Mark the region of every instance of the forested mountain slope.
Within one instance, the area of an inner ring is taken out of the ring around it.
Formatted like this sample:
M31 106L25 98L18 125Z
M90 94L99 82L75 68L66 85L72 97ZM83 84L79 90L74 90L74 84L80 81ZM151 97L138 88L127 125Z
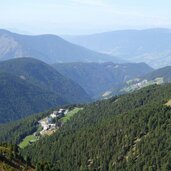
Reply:
M34 85L29 82L22 79L13 75L6 73L0 73L0 123L5 122L7 122L22 118L28 115L42 111L47 110L50 108L60 105L68 103L67 101L66 101L56 93L46 90Z
M22 170L27 171L35 171L35 170L31 165L29 161L30 160L25 161L24 158L22 158L19 154L18 147L15 145L4 143L5 144L0 144L0 170L3 171L24 171Z
M68 171L69 170L98 170L102 171L106 170L113 171L126 171L124 170L133 171L145 171L158 170L162 171L171 170L171 155L170 151L171 147L170 141L171 137L170 133L171 131L171 107L165 104L171 99L171 85L169 84L160 86L154 85L135 92L133 93L112 98L108 100L100 101L89 105L85 105L83 110L76 115L69 121L57 132L51 136L43 139L25 149L22 153L25 156L29 156L34 164L45 161L51 162L56 170Z
M46 91L50 91L66 100L66 102L71 103L84 103L90 101L90 99L86 92L79 85L73 81L65 77L58 72L53 68L47 64L43 62L33 58L16 58L18 59L13 59L2 62L0 62L0 72L5 72L10 73L16 76L37 86Z
M104 63L58 63L53 65L53 66L58 72L67 77L73 80L84 88L89 95L90 96L95 99L101 97L103 93L112 89L117 89L121 88L124 83L125 82L131 79L137 78L142 76L152 71L153 71L153 69L144 63L130 63L124 64Z

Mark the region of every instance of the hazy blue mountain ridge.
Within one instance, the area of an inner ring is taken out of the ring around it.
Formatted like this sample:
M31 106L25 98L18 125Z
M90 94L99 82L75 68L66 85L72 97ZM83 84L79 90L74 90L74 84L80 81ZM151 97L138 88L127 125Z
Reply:
M167 29L163 29L157 28L156 29L136 30L123 30L108 32L89 35L71 36L63 36L66 40L96 51L116 56L131 62L144 62L152 66L153 67L157 68L169 65L171 65L171 30Z
M57 62L102 62L106 61L123 62L123 60L119 58L104 54L99 53L77 45L68 42L58 36L54 35L47 34L43 35L23 35L10 32L6 30L1 29L0 32L0 60L5 60L13 58L22 57L29 57L36 58L50 64Z

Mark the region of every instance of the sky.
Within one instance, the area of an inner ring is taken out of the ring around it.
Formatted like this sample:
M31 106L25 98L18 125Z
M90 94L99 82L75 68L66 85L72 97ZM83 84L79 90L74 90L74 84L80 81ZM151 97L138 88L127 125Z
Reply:
M108 31L128 29L132 29L161 28L171 28L171 0L4 0L0 0L0 28L8 29L15 32L27 34L44 34L46 33L62 35L75 34L89 34Z

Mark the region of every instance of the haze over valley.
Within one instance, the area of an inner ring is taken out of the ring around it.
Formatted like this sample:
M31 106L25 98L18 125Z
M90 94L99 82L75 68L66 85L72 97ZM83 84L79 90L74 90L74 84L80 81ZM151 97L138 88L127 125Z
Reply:
M93 0L33 1L5 0L0 7L0 129L0 171L105 171L171 171L171 42L171 27L170 23L171 17L171 2L167 0L163 2L156 1L116 0Z
M170 52L171 44L171 30L169 29L157 28L152 28L154 29L136 30L120 30L109 32L94 34L90 35L70 36L64 36L65 39L73 43L80 45L98 52L104 53L115 56L119 57L121 59L131 62L145 62L151 66L155 68L165 67L163 66L171 65L171 50Z

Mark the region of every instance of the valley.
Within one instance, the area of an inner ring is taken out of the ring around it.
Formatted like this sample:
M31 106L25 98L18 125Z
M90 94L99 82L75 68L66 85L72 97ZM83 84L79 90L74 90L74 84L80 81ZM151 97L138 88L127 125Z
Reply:
M147 64L139 60L128 62L126 56L122 58L115 57L104 52L96 52L68 42L57 36L51 35L30 36L17 34L4 30L0 30L0 42L2 43L0 47L0 155L0 170L5 171L20 171L24 170L29 171L81 171L85 170L90 171L94 170L101 171L168 171L171 169L170 142L171 105L170 101L171 97L171 66L166 66L155 70L156 64L146 60ZM133 52L134 58L138 58Z
M147 74L153 71L153 68L144 63L134 63L116 64L111 62L103 63L88 63L78 62L76 63L62 63L64 64L59 63L52 65L59 73L68 78L69 78L77 83L82 87L84 88L84 89L91 98L95 100L100 99L101 99L103 94L107 91L109 91L112 89L122 89L123 86L125 82L129 81L130 79L134 79L138 77L142 77Z
M87 62L57 63L50 65L36 59L35 58L18 58L0 62L0 121L0 141L2 145L7 144L16 146L18 157L9 158L1 149L1 154L0 167L7 169L15 169L18 171L23 169L28 170L45 171L39 168L48 168L48 171L61 170L107 170L111 171L116 170L144 170L151 168L164 171L170 166L167 160L169 157L166 148L162 149L163 145L169 147L169 139L170 135L164 130L169 130L170 117L171 81L171 71L170 66L158 69L154 69L144 63L131 63L117 64L110 62L103 63ZM161 150L156 152L157 160L161 162L158 164L152 154L158 146L156 141L160 141L161 134L166 141L160 142L159 149ZM4 103L10 104L4 108ZM164 155L164 159L160 156Z

